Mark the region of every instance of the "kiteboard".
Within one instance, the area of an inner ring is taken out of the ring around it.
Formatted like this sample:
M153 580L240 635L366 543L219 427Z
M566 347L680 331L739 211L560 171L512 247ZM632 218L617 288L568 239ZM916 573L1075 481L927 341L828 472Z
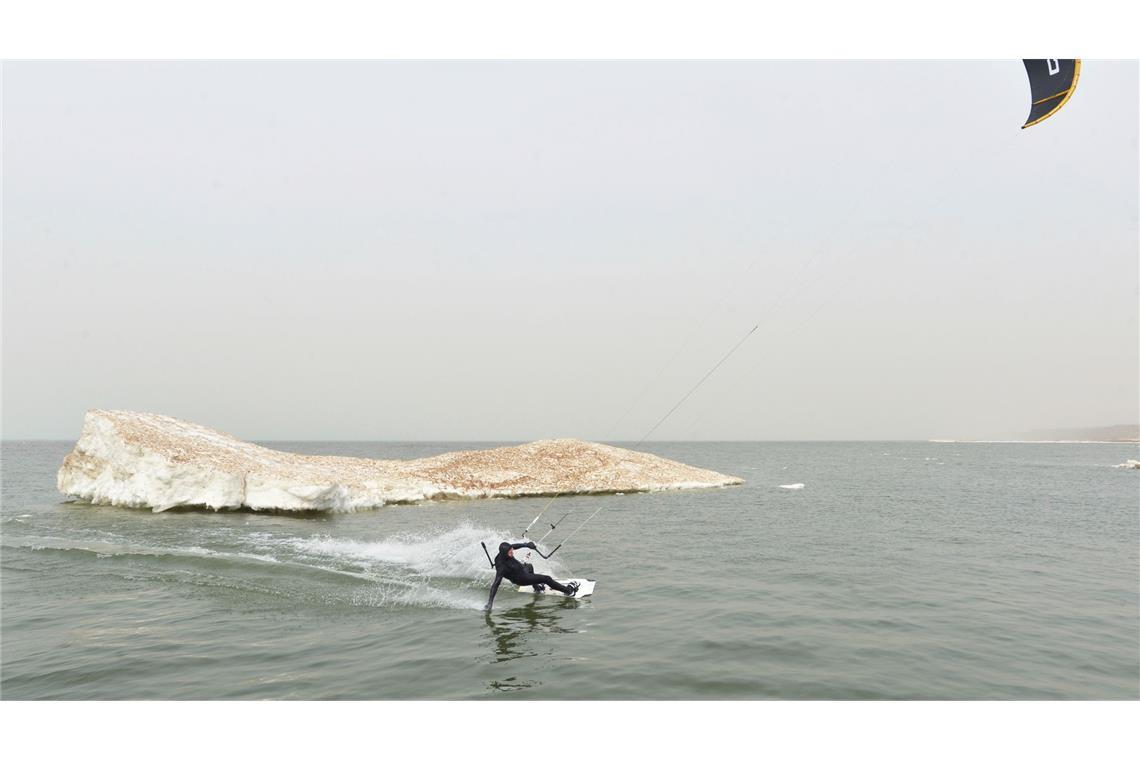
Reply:
M550 595L562 598L577 598L592 595L596 581L588 579L556 579L561 585L566 585L572 582L577 582L579 586L578 590L574 597L567 597L561 592L547 588L541 591L536 591L533 586L520 586L516 589L520 592L541 595Z

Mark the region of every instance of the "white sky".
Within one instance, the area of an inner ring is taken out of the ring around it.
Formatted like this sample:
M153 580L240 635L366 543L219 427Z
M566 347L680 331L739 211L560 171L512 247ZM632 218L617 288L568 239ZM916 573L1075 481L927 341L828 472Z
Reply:
M519 440L558 436L637 440L758 320L761 329L658 431L656 439L790 439L970 437L1046 428L1137 422L1139 389L1137 62L1084 61L1078 91L1060 114L1022 132L1030 95L1020 60L987 62L397 63L5 63L3 70L3 437L75 438L85 408L124 408L169 413L252 439Z

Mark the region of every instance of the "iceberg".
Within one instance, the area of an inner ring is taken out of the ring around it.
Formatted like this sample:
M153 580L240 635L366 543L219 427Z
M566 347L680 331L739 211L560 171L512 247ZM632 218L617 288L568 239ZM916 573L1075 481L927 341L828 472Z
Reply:
M718 487L744 483L741 479L640 452L573 439L542 440L526 444L485 450L453 452L416 460L375 460L362 458L292 454L249 443L204 426L158 414L128 411L92 410L86 413L81 436L57 473L57 487L66 497L90 503L148 508L156 511L189 506L221 509L349 511L430 500L619 493Z
M1136 469L1140 470L1140 460L1127 459L1124 463L1113 466L1117 468L1130 469Z

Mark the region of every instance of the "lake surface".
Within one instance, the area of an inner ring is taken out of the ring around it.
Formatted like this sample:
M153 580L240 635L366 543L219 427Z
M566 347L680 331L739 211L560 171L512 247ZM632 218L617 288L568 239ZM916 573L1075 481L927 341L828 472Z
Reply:
M490 616L481 612L493 574L480 546L517 536L550 499L439 502L328 516L182 510L163 513L65 502L55 489L55 473L72 442L4 442L3 447L0 654L0 698L9 699L1137 699L1140 685L1140 472L1112 467L1138 455L1136 445L996 443L650 443L639 449L746 479L745 486L701 491L558 498L546 516L569 515L544 543L548 551L600 505L603 510L538 571L598 579L595 595L581 600L519 594L505 581ZM267 445L295 452L406 459L496 443L277 443Z

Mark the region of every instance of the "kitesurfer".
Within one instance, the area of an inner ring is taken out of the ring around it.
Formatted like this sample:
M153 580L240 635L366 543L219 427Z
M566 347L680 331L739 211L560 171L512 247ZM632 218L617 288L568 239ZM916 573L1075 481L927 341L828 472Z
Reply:
M533 550L537 548L534 542L516 543L501 542L498 553L493 562L496 571L496 575L490 591L490 596L484 610L490 611L499 586L504 577L519 586L534 586L540 584L561 592L568 596L574 596L578 589L578 584L574 582L565 585L561 584L549 576L534 573L532 566L523 564L513 556L515 549L526 548Z

